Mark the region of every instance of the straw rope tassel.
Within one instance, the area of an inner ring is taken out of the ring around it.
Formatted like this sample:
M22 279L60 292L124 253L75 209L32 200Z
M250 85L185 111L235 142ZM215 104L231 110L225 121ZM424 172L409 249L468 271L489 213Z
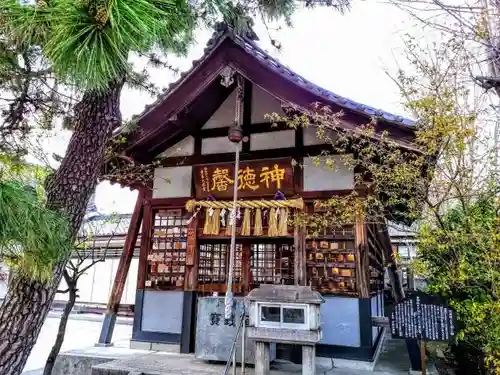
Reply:
M210 208L206 208L205 213L205 221L204 225L203 234L208 235L212 234L211 233L211 226L212 216L210 216Z
M241 235L244 236L249 236L251 233L251 212L250 208L245 208L244 213L241 229Z
M212 217L211 232L212 235L219 235L220 229L220 209L215 209Z
M236 221L231 219L232 217L232 210L229 210L227 214L226 226L225 235L227 236L231 236L232 232L232 225L235 225L231 223L233 222L231 221Z
M255 213L254 228L254 236L261 236L263 235L262 220L262 212L261 208L257 208Z
M276 213L276 208L272 207L274 208L271 208L268 216L268 236L271 237L276 237L278 234L277 222Z
M288 234L288 213L289 213L287 208L281 208L281 210L279 220L278 231L278 235L285 236L289 235Z

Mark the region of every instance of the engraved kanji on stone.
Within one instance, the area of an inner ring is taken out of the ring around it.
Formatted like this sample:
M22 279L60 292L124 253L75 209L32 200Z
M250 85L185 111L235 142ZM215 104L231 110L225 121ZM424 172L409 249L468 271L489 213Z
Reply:
M235 317L234 313L232 313L229 319L224 319L224 325L229 326L233 326L231 327L235 326Z
M210 316L210 325L212 326L216 325L219 326L222 314L218 313L211 313Z

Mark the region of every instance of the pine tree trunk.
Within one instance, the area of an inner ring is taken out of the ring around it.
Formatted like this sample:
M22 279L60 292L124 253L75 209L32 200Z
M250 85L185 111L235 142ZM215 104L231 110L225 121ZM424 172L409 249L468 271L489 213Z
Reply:
M47 359L43 374L44 375L51 375L57 357L63 344L66 331L67 322L68 322L70 314L76 302L77 294L76 283L72 284L74 285L69 286L69 297L62 314L60 319L60 323L58 329L56 340Z
M75 130L72 136L65 156L59 168L47 184L48 205L65 213L69 220L71 234L74 239L82 222L88 201L96 186L100 172L105 146L111 135L113 129L121 124L121 116L119 108L121 90L123 86L123 80L112 84L108 90L102 93L90 92L85 93L81 101L75 106L74 115ZM20 375L38 336L41 328L50 309L68 259L64 259L55 267L52 282L47 286L15 274L0 310L0 375Z

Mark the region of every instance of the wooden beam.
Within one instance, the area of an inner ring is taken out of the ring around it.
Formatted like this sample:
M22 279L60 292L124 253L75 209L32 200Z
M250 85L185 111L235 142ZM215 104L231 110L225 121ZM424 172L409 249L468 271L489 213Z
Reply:
M185 111L177 120L175 126L181 131L173 138L172 126L168 123L164 124L161 134L157 135L157 142L147 149L139 149L146 152L150 157L154 157L189 135L197 135L203 126L224 102L229 97L236 87L236 83L229 87L225 87L216 79L208 88L195 99L193 103L189 106L190 110Z
M327 102L324 97L319 93L314 93L299 82L294 82L276 73L276 68L272 68L261 60L250 55L242 47L232 45L228 50L228 58L236 69L253 81L254 84L264 88L284 103L288 103L307 110L313 110L314 103L321 103L330 107L334 112L338 111L342 111L346 114L341 120L340 126L349 130L355 130L358 126L367 124L369 121L368 116L338 105L332 102ZM376 124L375 129L377 135L381 134L384 130L388 132L390 136L403 145L412 144L410 143L414 138L414 130L406 126L392 123L379 118Z
M145 197L143 213L143 218L141 238L141 243L139 259L138 274L137 289L144 289L145 287L146 276L147 266L147 256L151 246L152 227L153 221L153 213L151 201L152 191L147 189L147 194Z
M306 146L301 150L294 147L286 148L259 150L240 153L240 160L243 161L265 159L272 159L277 158L292 157L297 160L301 157L306 156L315 156L319 155L324 151L328 151L334 155L331 146L325 145L314 145L310 146ZM185 156L166 158L162 161L162 166L167 167L184 166L204 164L234 162L234 152L227 153Z
M227 54L223 49L219 49L210 55L210 59L203 60L190 75L189 79L169 91L165 99L160 102L159 105L154 106L145 114L139 120L139 127L143 130L140 135L140 138L136 140L132 147L138 146L147 142L157 136L156 132L160 130L167 121L174 115L178 113L193 102L211 83L218 80L220 72L223 67L227 65Z
M287 130L292 130L292 128L285 123L281 122L277 123L277 126L271 126L274 125L268 122L262 123L251 123L251 111L247 118L248 124L245 135L261 133L266 133ZM230 126L225 127L206 129L201 129L199 133L202 138L211 138L227 136ZM244 118L245 121L245 115Z
M139 233L140 226L143 216L144 190L140 190L137 198L135 207L131 219L129 228L114 280L113 286L107 306L107 310L99 339L99 344L107 345L111 343L117 313L119 308L133 255Z
M181 197L177 198L154 198L151 200L151 204L153 208L157 209L158 208L184 208L187 201L193 198L191 197Z
M372 320L372 326L375 327L389 328L390 326L389 322L389 318L380 316L375 316L371 318Z
M355 229L355 247L356 269L356 279L357 289L361 298L370 298L369 267L369 255L367 245L365 218L364 215L360 215L356 218Z

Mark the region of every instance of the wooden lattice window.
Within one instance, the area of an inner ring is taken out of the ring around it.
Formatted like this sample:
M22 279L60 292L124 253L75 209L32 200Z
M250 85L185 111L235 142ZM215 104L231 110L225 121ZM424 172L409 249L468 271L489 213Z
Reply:
M186 261L187 237L187 220L180 208L176 210L158 210L154 212L150 251L147 258L148 263L146 287L154 287L160 289L182 289L184 285L184 280Z
M229 270L230 245L227 243L207 243L203 244L200 244L199 251L198 278L198 284L223 284L227 283L227 277ZM242 244L236 244L235 259L233 271L233 283L242 283Z
M257 244L252 244L250 257L251 265L251 284L255 285L264 284L294 284L294 254L293 245L289 244L263 243Z

